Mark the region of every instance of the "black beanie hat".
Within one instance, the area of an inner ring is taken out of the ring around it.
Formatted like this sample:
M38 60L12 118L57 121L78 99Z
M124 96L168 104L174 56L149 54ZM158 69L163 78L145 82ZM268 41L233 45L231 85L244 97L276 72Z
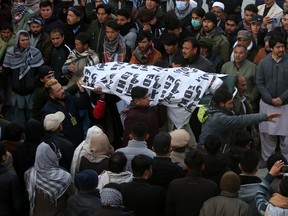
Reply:
M89 169L87 169L80 172L76 175L75 182L77 186L78 184L79 189L83 191L87 191L95 189L98 185L98 176L96 171Z
M203 21L208 20L212 21L216 27L218 20L217 22L217 17L214 13L210 12L207 12L203 18Z

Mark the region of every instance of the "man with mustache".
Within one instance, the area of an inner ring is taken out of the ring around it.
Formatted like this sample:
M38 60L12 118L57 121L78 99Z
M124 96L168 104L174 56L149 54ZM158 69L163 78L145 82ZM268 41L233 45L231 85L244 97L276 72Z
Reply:
M217 25L218 21L217 18L215 14L211 12L207 12L202 20L202 27L200 31L196 37L199 40L204 37L208 37L212 39L213 43L212 50L213 53L215 53L219 54L224 61L225 62L229 61L229 52L230 46L229 42L225 36L223 35L224 33Z
M43 31L43 28L44 22L42 18L38 16L32 16L28 21L29 30L30 42L31 46L32 46L38 49L42 54L44 62L44 64L49 65L50 65L51 61L52 53L53 46L49 35Z
M288 110L288 91L287 87L288 83L288 72L287 68L288 62L288 57L285 52L286 42L283 37L273 34L269 40L269 46L272 52L266 56L259 64L257 68L256 79L257 87L261 95L260 108L260 113L266 113L276 111L283 114L281 118L277 119L277 123L273 124L266 122L259 123L259 129L262 148L261 149L263 160L266 162L271 155L274 154L278 143L279 143L281 154L286 158L288 158L288 135L287 126L288 118L287 114Z

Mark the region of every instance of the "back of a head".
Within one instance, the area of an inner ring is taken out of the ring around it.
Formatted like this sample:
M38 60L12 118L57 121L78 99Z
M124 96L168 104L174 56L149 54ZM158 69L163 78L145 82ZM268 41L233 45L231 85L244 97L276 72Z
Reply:
M251 144L252 138L251 133L249 131L245 130L241 130L235 134L235 139L233 140L235 140L233 144L238 147L245 149Z
M241 171L242 169L243 173L250 174L255 174L253 173L257 171L257 169L259 161L259 155L257 151L253 149L247 149L249 150L245 150L241 155L240 160Z
M23 139L24 129L22 126L16 123L12 123L8 125L7 124L5 131L5 135L4 140L9 141L16 141L18 142L22 140Z
M116 152L112 154L109 159L109 165L108 167L109 171L113 172L114 173L120 173L124 171L125 171L127 163L127 158L123 152Z
M239 176L235 173L231 171L227 171L222 177L220 183L220 187L221 191L225 191L231 193L237 193L239 190L241 185Z
M140 141L144 141L146 138L148 134L148 129L147 125L142 122L139 122L135 123L132 127L131 132L133 136L134 139Z
M152 161L154 161L150 157L146 155L145 155L142 154L134 156L134 157L131 162L132 172L133 170L133 176L136 177L142 177L146 171L151 169Z
M193 170L201 170L202 167L204 163L204 157L202 153L200 151L196 150L192 150L188 152L187 152L185 156L184 162L188 168L188 169Z
M85 169L77 174L75 178L75 183L79 188L82 191L89 191L95 189L98 185L98 176L96 171L89 169Z
M273 154L268 158L267 163L267 170L268 168L269 172L275 163L276 162L280 160L282 160L286 166L288 164L286 159L283 155L279 153L274 153L276 154Z
M206 152L211 155L215 155L220 152L222 142L221 144L221 137L217 134L211 134L209 135L205 138L204 145Z
M169 153L170 151L171 141L171 137L169 133L167 132L161 132L155 136L153 142L153 148L156 154L159 155L165 155Z

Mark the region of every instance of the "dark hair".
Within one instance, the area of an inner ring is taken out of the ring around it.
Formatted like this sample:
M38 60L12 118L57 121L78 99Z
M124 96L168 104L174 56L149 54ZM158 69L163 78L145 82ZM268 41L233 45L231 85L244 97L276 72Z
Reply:
M123 9L119 9L117 12L117 15L122 16L123 16L127 19L129 19L131 16L129 12L126 8L121 8Z
M149 156L141 154L135 156L134 157L131 162L132 172L133 170L133 176L136 177L142 177L146 170L150 170L153 160Z
M127 158L123 152L116 152L112 154L109 159L109 163L108 167L109 171L113 172L114 173L119 173L124 171L126 167L127 163Z
M196 150L192 150L188 152L187 152L185 156L184 162L189 169L193 169L200 170L202 166L204 163L204 157L202 153L200 151Z
M146 38L147 38L148 41L151 41L153 36L151 32L150 34L150 31L145 30L141 30L141 32L140 30L137 38L137 42L140 42Z
M12 33L13 31L13 24L10 22L4 22L0 24L0 31L4 30L8 30L7 29L11 31Z
M186 59L181 55L177 55L172 59L172 63L182 65L180 66L185 66L186 64Z
M199 55L200 53L200 44L198 40L194 37L188 37L184 39L182 43L183 45L185 41L186 42L190 42L191 43L193 48L197 48L197 53L195 54Z
M246 54L248 52L247 47L241 44L237 44L233 47L233 51L236 47L241 47L245 50Z
M90 42L90 37L88 33L84 32L80 32L75 38L75 40L79 40L82 44L82 45L89 44Z
M257 151L253 149L249 149L242 152L242 153L240 157L240 163L242 171L249 174L254 172L256 169L258 165L259 161L259 155Z
M250 4L246 5L246 7L244 8L244 12L247 11L251 11L255 13L256 15L258 13L258 9L256 5L254 4Z
M2 156L6 155L7 149L6 144L2 142L0 142L0 163L3 162Z
M145 140L146 136L148 133L148 129L147 125L142 122L138 122L134 124L133 125L131 131L132 135L133 133L134 138L140 141L141 141Z
M286 178L284 178L284 180L283 178L279 184L280 194L286 197L288 197L288 179Z
M282 18L283 16L288 14L288 10L283 10L283 15Z
M230 20L228 21L232 21L236 23L237 26L239 22L239 19L237 15L235 14L231 14L231 16L230 14L226 20L226 21Z
M178 44L178 38L176 34L174 33L166 33L162 34L160 38L161 42L165 45L174 45Z
M217 134L211 134L209 135L205 138L204 143L205 150L206 150L208 154L212 155L216 155L220 150L222 142L221 144L221 137Z
M168 153L169 153L171 144L171 137L169 133L167 132L160 132L154 137L153 144L154 150L157 155L164 155Z
M115 20L111 19L109 21L108 19L105 23L105 27L106 26L113 29L113 30L120 31L120 27L121 28L117 23Z
M167 18L165 18L165 24L166 30L168 30L172 31L176 29L179 29L181 26L180 20L176 17L172 16L167 16Z
M137 86L135 87L133 87L131 91L131 94L132 100L144 98L147 94L148 93L148 89L143 87Z
M39 8L44 7L48 7L48 6L52 8L53 10L53 6L51 2L52 1L46 0L44 1L40 1Z
M112 12L112 6L108 4L101 4L97 6L96 9L96 13L99 11L97 10L101 8L104 9L106 14L111 14Z
M5 129L5 133L4 140L11 141L21 141L22 138L23 140L24 129L21 125L11 122L13 123L8 124Z
M202 18L204 17L206 13L204 9L201 7L196 7L192 9L191 14L195 13L196 15Z
M246 130L242 130L238 131L234 136L235 138L234 145L236 146L244 149L248 144L252 141L252 137L250 132Z
M284 38L278 35L272 35L269 40L269 46L270 48L274 48L277 43L285 44L284 45L286 50L286 42Z
M50 33L51 36L51 33L57 33L57 32L62 36L64 36L64 32L63 29L59 28L57 28L53 29Z
M276 154L272 154L268 159L266 165L267 165L267 169L270 171L273 166L274 165L276 161L281 160L283 161L285 165L287 165L287 161L285 157L282 154L278 153L274 153Z
M120 192L121 192L121 188L120 184L114 183L115 182L111 182L107 184L102 188L111 188L116 190Z
M138 15L138 19L142 22L144 23L147 22L151 21L155 16L155 13L151 10L145 9L145 8L141 10L140 10Z
M224 103L225 103L233 98L233 96L231 92L229 92L228 87L223 87L226 85L221 85L215 92L213 95L211 100L217 104L218 106L221 102Z
M29 34L26 32L21 32L19 35L19 39L20 37L21 36L28 37L29 39Z

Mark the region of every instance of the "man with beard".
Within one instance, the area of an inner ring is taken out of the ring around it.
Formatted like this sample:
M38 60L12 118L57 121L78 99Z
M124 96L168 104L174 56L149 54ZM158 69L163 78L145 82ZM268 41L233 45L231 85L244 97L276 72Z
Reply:
M287 114L288 110L288 92L287 87L288 83L286 78L288 75L287 64L288 66L288 57L285 52L286 42L283 38L277 35L273 35L269 40L269 46L272 52L266 56L259 64L257 68L256 81L257 87L261 95L260 108L260 113L267 113L276 111L283 114L281 119L278 120L276 124L262 123L259 126L261 145L261 152L264 161L267 161L270 156L275 153L275 149L279 143L281 154L286 158L288 158L288 139L287 126L288 118Z
M229 42L231 47L234 43L235 43L237 39L238 25L239 21L237 15L233 14L229 16L225 22L224 35L227 39Z
M68 44L73 46L74 48L75 37L81 32L86 32L87 28L88 30L88 25L83 22L83 18L84 14L81 7L79 6L73 6L68 8L67 17L67 23L65 27L64 28L65 42Z
M131 22L130 14L129 11L123 8L124 9L119 9L117 12L117 17L116 19L117 23L120 27L120 34L122 37L122 38L126 45L127 46L132 50L136 49L135 48L136 41L137 37L137 28L134 22Z
M219 54L224 61L225 62L229 61L229 54L230 46L229 42L225 36L223 35L223 31L221 31L221 29L217 27L217 18L215 14L211 12L207 12L204 17L202 21L202 27L199 34L195 37L199 40L204 37L208 37L212 39L213 43L212 52Z
M38 49L42 54L44 62L46 65L50 65L51 62L52 50L53 47L49 35L43 31L43 23L44 25L43 19L38 16L33 16L35 17L32 17L28 20L30 40L30 45Z
M189 38L184 39L182 48L182 52L183 56L186 60L186 66L192 67L206 72L215 72L215 70L213 64L208 60L200 55L200 45L197 39L192 37L187 37Z
M138 45L132 54L132 56L129 63L132 64L133 64L154 65L157 61L161 61L162 59L162 55L159 51L155 49L152 40L152 34L148 31L140 31L137 39L138 43Z
M0 24L0 96L1 94L3 100L2 107L4 112L1 113L5 115L7 110L6 109L8 105L8 88L9 86L7 82L8 77L6 75L8 74L3 73L2 65L4 60L7 49L8 48L14 45L15 41L15 36L13 33L13 28L12 23L6 22L4 22Z
M246 47L244 45L238 44L234 47L233 52L233 61L230 61L226 63L222 66L221 73L226 74L235 75L239 74L244 76L246 78L247 82L247 95L252 106L254 112L258 112L258 97L259 95L255 84L256 80L256 69L257 71L256 65L247 59L248 52Z
M48 0L44 0L46 1L41 1L39 6L40 8L39 15L44 21L43 29L47 34L51 34L50 33L53 29L63 27L64 25L65 24L61 21L53 10L53 8L52 3Z
M73 143L75 149L80 144L84 137L81 120L79 116L79 109L85 109L90 106L90 101L89 97L87 93L83 87L81 87L81 81L78 81L77 84L79 91L80 97L72 96L69 92L65 92L63 88L59 82L55 79L50 79L45 85L46 90L49 97L49 101L47 102L42 110L42 119L44 119L46 115L60 111L64 113L65 117L62 123L63 125L63 134L69 141Z
M281 36L281 33L280 33L275 30L268 32L264 38L264 43L265 43L264 47L261 47L258 51L258 52L255 57L253 63L257 65L258 65L260 61L268 55L271 51L270 47L269 46L269 40L272 35L277 35Z
M36 71L44 62L40 51L30 45L28 31L20 30L16 35L15 45L7 50L4 61L3 65L4 73L5 71L10 78L11 82L10 84L12 89L12 105L14 108L14 115L12 121L20 124L24 126L30 118L32 107L32 102L35 80L36 82Z

